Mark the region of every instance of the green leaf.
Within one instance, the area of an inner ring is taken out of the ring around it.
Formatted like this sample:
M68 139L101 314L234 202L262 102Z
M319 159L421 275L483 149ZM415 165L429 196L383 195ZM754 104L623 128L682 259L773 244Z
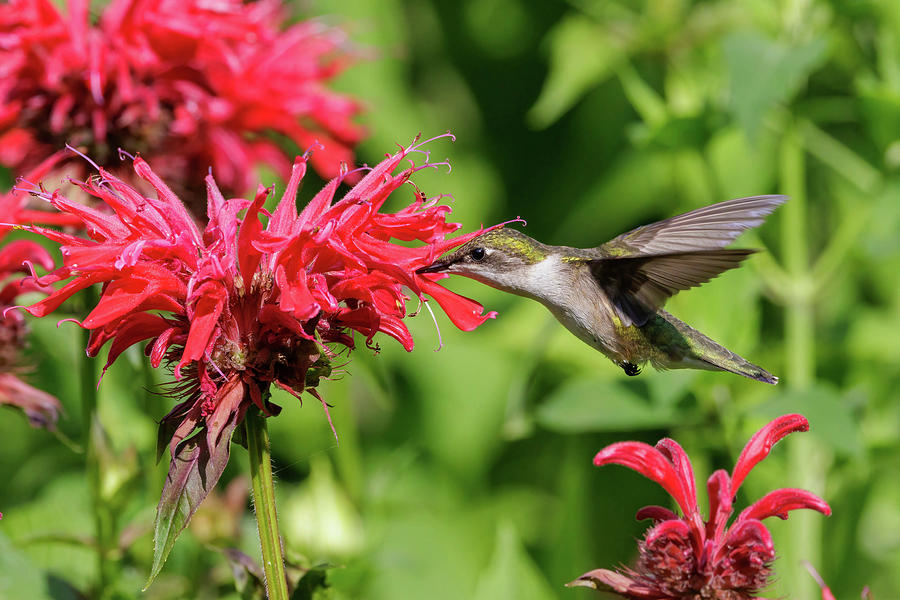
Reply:
M144 589L150 585L161 570L178 536L184 529L199 506L218 481L229 459L231 438L236 425L242 420L245 411L239 408L242 397L242 384L237 384L222 398L214 414L207 418L206 426L176 447L158 506L154 529L154 551L151 572Z
M580 15L571 15L561 19L548 34L550 53L549 73L539 97L528 113L528 121L533 127L542 129L550 126L577 102L588 91L611 76L614 68L623 55L623 44L590 19Z
M60 600L75 599L80 597L78 593L70 584L56 576L44 571L37 566L24 554L18 551L4 534L0 531L0 571L3 575L0 579L0 598L27 598L31 600Z
M583 378L565 384L548 398L538 409L536 415L537 422L545 428L562 433L574 433L592 431L633 431L659 428L676 423L680 418L671 406L654 406L622 385L597 378Z
M730 35L723 40L723 49L730 76L730 108L750 140L754 140L765 116L777 104L790 101L807 78L826 58L827 45L824 39L818 38L804 44L793 46L770 39L756 32L741 32Z
M522 545L515 527L507 521L502 521L497 528L495 548L492 558L480 575L474 596L475 600L492 600L498 598L515 598L521 600L550 600L556 597L547 581Z

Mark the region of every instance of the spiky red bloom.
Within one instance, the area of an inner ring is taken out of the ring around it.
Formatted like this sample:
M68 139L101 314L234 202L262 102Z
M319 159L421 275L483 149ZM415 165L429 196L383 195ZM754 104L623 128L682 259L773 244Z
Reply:
M117 148L140 152L173 187L192 180L211 167L225 195L242 194L255 186L255 174L246 166L264 162L287 178L291 163L271 138L284 136L305 149L317 140L324 148L312 158L312 165L325 177L337 176L341 161L352 164L352 148L362 133L351 120L360 108L355 101L325 89L324 84L342 70L348 62L343 32L312 21L284 27L284 6L276 0L243 3L239 0L112 0L95 20L89 13L90 0L67 0L67 13L60 12L50 0L15 0L0 5L0 162L22 175L67 143L80 148L108 169L117 164Z
M60 405L56 398L28 384L19 377L25 369L20 356L21 350L26 346L28 329L22 314L17 311L9 310L19 296L29 292L43 292L47 290L29 278L22 278L28 271L26 263L36 264L48 269L53 267L53 262L47 251L35 242L27 240L15 240L0 246L0 403L16 407L24 412L33 426L52 427L57 421ZM24 208L23 194L12 192L0 196L0 241L10 229L10 225L20 223L29 216Z
M634 600L752 600L768 584L775 553L771 536L760 520L773 516L786 519L790 510L810 508L829 516L831 510L825 501L810 492L797 489L777 489L743 510L729 528L728 520L733 512L732 502L742 482L753 467L768 455L775 443L792 432L809 430L808 422L803 416L794 414L777 418L757 432L744 448L731 475L723 470L716 471L707 482L711 516L704 522L699 510L693 470L688 457L680 445L667 437L654 446L638 442L615 443L601 450L594 458L594 465L618 464L628 467L657 482L674 498L682 513L681 517L662 506L647 506L638 511L637 519L652 519L655 523L639 544L639 558L635 569L626 569L619 572L601 569L588 572L569 584L599 589L605 587L626 598Z
M154 367L168 359L187 397L162 422L160 439L170 441L173 462L160 510L175 485L179 494L194 484L203 493L192 499L191 512L216 481L227 461L230 436L252 402L268 415L278 410L264 398L272 382L297 395L305 390L313 392L319 377L329 374L334 353L325 343L354 347L353 332L359 332L369 344L377 332L387 333L411 351L414 342L402 319L406 316L405 286L423 301L426 294L436 301L460 329L471 330L489 318L480 304L447 290L435 282L443 276L415 273L442 253L471 239L481 231L446 239L460 225L445 222L449 207L416 191L414 202L396 213L380 212L387 198L418 171L430 165L420 143L395 153L372 169L339 200L334 200L341 178L334 178L298 215L295 196L308 164L306 157L297 157L287 188L273 213L262 224L263 204L272 189L259 189L254 200L224 199L212 175L206 177L209 222L201 231L182 203L140 157L133 160L136 175L157 192L150 198L101 167L99 176L77 185L109 207L105 212L71 201L57 191L51 195L35 190L63 214L75 215L83 222L88 239L41 227L28 228L60 244L64 265L34 282L44 285L67 283L27 309L34 316L48 315L79 290L102 283L100 301L79 325L92 331L87 353L95 355L110 342L107 367L129 346L149 339L146 351ZM400 163L416 152L424 154L425 163L393 174Z
M363 334L368 344L379 330L397 339L409 351L414 343L402 320L406 315L404 285L423 300L425 293L435 299L459 328L470 331L488 318L480 304L449 291L435 282L443 276L415 273L418 268L429 265L436 256L471 239L481 231L446 240L446 236L461 226L444 220L450 208L417 192L413 203L396 213L379 212L386 199L416 172L434 164L412 165L398 174L392 174L400 162L422 147L419 143L392 155L372 169L337 202L333 201L342 176L331 180L298 215L295 196L306 171L307 157L297 157L285 192L265 226L259 220L271 188L260 188L254 200L224 199L212 174L206 177L209 222L201 232L181 202L140 156L133 160L135 174L156 190L156 197L147 197L105 169L78 187L107 205L112 214L71 201L57 191L52 194L36 191L62 213L77 216L83 223L89 239L38 226L28 228L60 244L64 266L34 281L46 286L65 281L69 282L26 310L36 316L48 315L76 292L96 283L104 284L99 302L80 325L92 331L88 353L95 356L103 345L111 341L107 367L130 345L150 339L147 351L155 367L167 357L174 359L177 380L187 366L207 397L232 373L255 381L274 381L299 393L304 389L304 372L311 362L296 356L298 347L311 356L325 351L320 342L334 342L353 348L351 329ZM423 242L417 248L392 240Z

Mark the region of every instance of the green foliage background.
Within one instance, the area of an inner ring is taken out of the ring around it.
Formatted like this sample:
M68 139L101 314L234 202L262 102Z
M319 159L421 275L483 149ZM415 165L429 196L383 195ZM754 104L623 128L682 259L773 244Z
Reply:
M830 501L834 515L802 514L769 525L776 538L778 579L766 596L811 600L819 591L799 561L813 562L839 598L856 598L866 584L880 600L900 597L900 295L900 4L891 0L683 0L531 2L524 0L354 1L306 3L296 9L344 24L368 56L343 76L338 86L364 101L370 136L358 153L370 165L416 135L453 131L458 141L433 143L434 154L450 157L453 171L423 172L416 182L429 194L453 193L454 217L469 229L522 215L529 234L549 243L594 246L634 226L727 198L785 192L793 199L739 245L765 248L743 267L669 302L671 312L783 378L775 388L726 374L650 371L632 379L566 332L541 306L461 279L449 285L501 314L473 333L463 334L438 314L444 346L438 353L435 327L425 312L408 322L418 344L411 355L387 338L379 355L358 349L340 379L322 384L341 442L337 446L319 405L276 395L285 412L271 423L281 522L287 548L303 565L326 565L330 586L303 597L395 599L589 598L593 592L561 586L589 569L629 563L646 525L631 518L642 505L669 502L661 488L623 468L593 468L593 453L614 440L674 438L687 448L701 482L716 468L729 468L751 433L778 413L801 412L809 418L812 432L789 437L750 476L738 497L738 510L774 487L807 487ZM146 370L140 352L131 352L109 371L100 387L100 418L109 435L102 498L121 543L111 597L238 598L227 559L213 547L237 546L257 557L254 521L244 496L247 453L237 446L219 489L179 541L159 580L141 594L151 555L150 527L166 465L154 466L155 425L170 401L144 391L165 377ZM75 598L98 577L85 456L47 432L29 429L19 414L0 412L0 511L0 598ZM71 441L84 439L78 388L83 341L76 326L33 323L32 355L39 364L31 380L61 398L67 410L59 428Z

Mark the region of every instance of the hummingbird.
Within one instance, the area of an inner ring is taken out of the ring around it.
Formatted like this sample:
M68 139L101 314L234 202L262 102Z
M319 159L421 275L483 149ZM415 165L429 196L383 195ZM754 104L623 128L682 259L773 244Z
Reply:
M632 230L594 248L585 249L544 244L508 227L495 228L473 239L417 272L460 274L507 292L535 300L547 307L557 320L578 338L603 353L630 376L638 375L647 361L658 370L681 368L724 371L774 385L779 378L727 349L662 309L666 300L677 292L698 286L736 266L757 250L725 248L743 231L761 225L767 216L788 199L782 195L763 195L720 202Z

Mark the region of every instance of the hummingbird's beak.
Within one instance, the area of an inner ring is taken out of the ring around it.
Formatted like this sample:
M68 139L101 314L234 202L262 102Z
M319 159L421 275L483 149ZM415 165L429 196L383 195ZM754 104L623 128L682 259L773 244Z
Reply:
M435 273L445 271L452 263L446 260L437 260L427 267L423 267L416 270L416 274Z

